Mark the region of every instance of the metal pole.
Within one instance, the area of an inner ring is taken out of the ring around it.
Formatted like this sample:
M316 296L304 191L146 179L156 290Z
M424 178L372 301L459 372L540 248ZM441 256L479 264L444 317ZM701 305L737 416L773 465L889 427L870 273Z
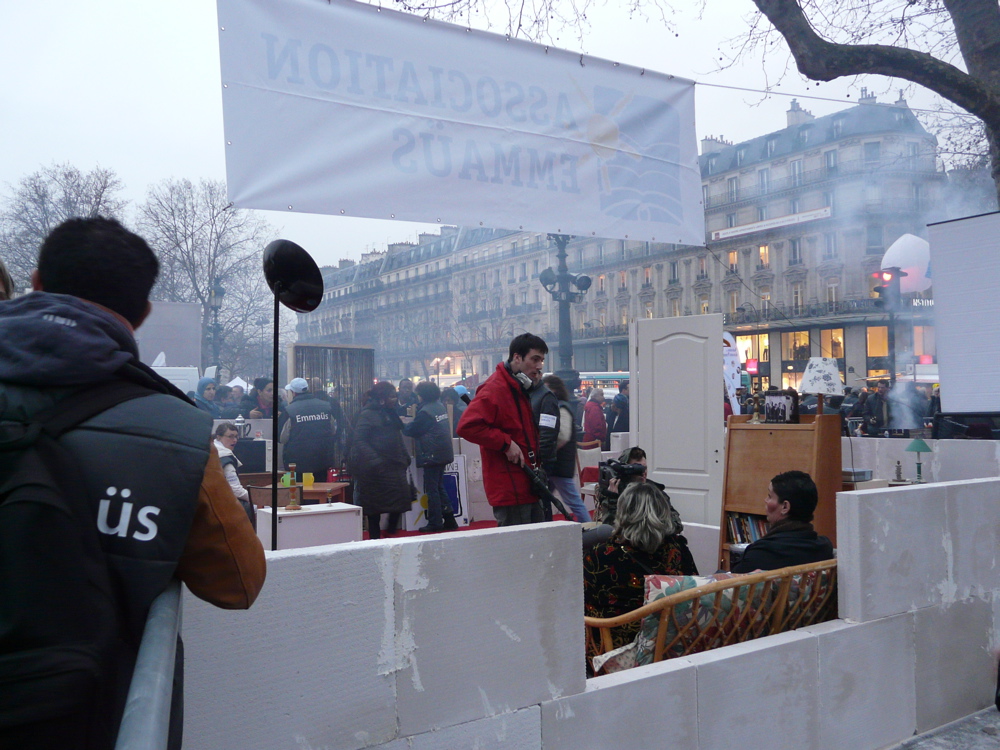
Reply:
M895 330L895 313L891 310L889 311L888 334L888 348L890 376L890 388L894 388L896 381L896 353Z
M271 522L272 550L277 550L278 516L278 412L277 376L279 365L279 322L280 308L279 295L281 284L276 282L273 289L274 295L273 372L273 386L274 396L272 403L272 494L271 502L272 512Z
M569 235L553 235L557 248L557 273L559 318L559 339L560 377L565 379L564 373L573 373L573 353L570 308L571 276L568 271L566 248L570 239Z

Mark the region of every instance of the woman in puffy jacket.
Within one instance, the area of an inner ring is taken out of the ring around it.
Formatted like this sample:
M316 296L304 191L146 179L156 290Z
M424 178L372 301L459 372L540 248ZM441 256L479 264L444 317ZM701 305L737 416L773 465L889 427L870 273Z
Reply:
M362 506L368 521L369 539L381 538L380 525L382 513L389 513L387 535L397 529L400 515L410 510L413 498L407 474L410 458L402 439L403 424L396 411L397 401L396 389L390 381L380 381L365 395L363 408L356 419L348 459L348 468L355 480L354 503Z
M583 432L583 442L600 441L603 445L608 433L606 420L603 409L604 399L604 391L600 388L593 388L584 409Z

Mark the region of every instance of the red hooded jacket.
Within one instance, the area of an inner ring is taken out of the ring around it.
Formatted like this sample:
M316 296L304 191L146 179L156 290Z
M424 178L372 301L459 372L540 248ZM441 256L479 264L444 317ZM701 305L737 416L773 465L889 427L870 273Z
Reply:
M528 395L507 369L504 363L500 363L496 370L476 392L475 396L463 414L457 428L457 435L481 447L483 479L488 501L491 506L507 506L533 503L538 501L531 487L531 481L520 466L509 461L504 453L512 441L518 445L529 463L529 454L539 456L538 433Z

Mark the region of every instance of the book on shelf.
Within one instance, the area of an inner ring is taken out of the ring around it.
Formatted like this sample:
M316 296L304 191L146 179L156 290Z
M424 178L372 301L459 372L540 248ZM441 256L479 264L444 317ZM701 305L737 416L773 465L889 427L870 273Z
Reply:
M764 516L744 513L732 512L727 515L728 539L729 544L748 544L756 541L767 533L767 522Z

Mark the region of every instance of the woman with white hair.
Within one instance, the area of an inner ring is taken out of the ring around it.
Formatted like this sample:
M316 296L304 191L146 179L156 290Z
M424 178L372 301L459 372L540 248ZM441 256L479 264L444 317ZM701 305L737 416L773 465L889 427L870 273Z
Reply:
M698 575L697 568L667 495L650 483L632 483L622 493L618 500L613 533L608 541L597 545L584 556L584 576L585 612L587 616L606 618L618 616L642 606L644 594L644 576L649 575ZM640 626L638 622L614 630L613 639L615 647L631 642Z

